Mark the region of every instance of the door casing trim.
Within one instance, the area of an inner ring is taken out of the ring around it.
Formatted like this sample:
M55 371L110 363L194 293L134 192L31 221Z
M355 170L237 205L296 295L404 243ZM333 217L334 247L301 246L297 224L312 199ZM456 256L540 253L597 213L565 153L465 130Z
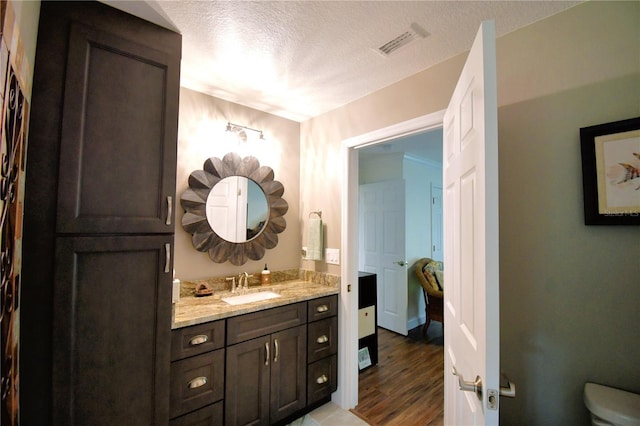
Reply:
M389 140L425 131L442 128L445 109L350 138L342 140L342 166L341 253L341 294L339 307L338 384L337 390L332 396L332 401L345 410L354 408L358 402L358 366L357 362L358 340L358 287L357 283L358 273L358 149L383 143Z

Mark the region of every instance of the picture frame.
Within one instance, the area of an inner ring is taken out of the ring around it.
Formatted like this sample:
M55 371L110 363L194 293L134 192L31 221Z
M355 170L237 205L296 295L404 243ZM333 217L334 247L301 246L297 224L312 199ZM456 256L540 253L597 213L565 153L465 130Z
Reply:
M640 225L640 117L623 120L587 127L580 129L583 180L584 212L585 225Z

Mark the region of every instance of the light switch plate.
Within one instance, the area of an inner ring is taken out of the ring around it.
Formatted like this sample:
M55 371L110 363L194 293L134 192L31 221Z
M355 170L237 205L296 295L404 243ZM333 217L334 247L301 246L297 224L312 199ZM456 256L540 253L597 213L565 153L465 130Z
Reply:
M327 248L326 250L325 248L325 257L326 263L331 264L339 265L340 263L340 250L338 249Z

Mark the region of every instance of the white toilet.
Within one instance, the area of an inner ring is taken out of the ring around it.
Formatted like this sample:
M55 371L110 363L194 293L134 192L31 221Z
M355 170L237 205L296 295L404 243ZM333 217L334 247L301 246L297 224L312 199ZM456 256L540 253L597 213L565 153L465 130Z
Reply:
M620 426L640 426L640 395L633 393L597 384L591 383L586 383L584 390L584 402L591 414L592 421L592 425L599 426L607 426L611 425Z

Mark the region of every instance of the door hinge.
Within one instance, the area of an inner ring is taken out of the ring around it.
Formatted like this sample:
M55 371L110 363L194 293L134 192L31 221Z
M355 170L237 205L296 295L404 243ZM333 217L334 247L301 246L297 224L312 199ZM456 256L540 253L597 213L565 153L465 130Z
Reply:
M347 291L350 292L351 292L351 286L349 283L347 286Z

